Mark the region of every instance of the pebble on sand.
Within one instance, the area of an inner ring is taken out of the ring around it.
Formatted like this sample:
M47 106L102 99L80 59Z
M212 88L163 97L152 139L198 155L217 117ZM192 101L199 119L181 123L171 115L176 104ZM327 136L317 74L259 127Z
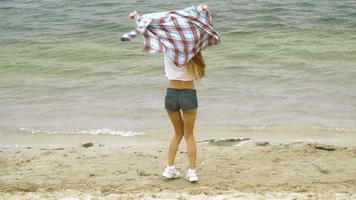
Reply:
M316 144L312 145L314 146L314 148L322 150L331 151L335 151L336 149L336 147L331 145Z
M94 146L93 145L93 143L92 142L88 142L81 145L86 148Z
M269 142L256 142L255 144L258 146L265 146L269 145Z

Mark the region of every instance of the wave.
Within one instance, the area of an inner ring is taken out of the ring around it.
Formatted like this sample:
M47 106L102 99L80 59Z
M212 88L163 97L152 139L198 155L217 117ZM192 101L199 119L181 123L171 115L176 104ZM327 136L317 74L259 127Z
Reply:
M352 128L342 127L336 127L332 128L325 128L321 130L324 130L334 132L351 132L349 133L353 132L356 132L356 129Z
M238 36L243 35L248 35L258 33L260 33L256 30L247 31L243 30L231 30L233 31L228 31L224 34L229 35L235 36L233 35L240 35Z
M325 24L325 25L328 24L333 24L344 23L348 23L349 21L349 19L348 18L332 17L323 17L319 18L313 21L316 23Z
M145 134L141 132L129 131L122 131L108 128L90 129L57 129L37 128L19 128L19 131L23 133L36 134L50 134L48 135L57 134L67 134L74 135L72 134L85 135L112 135L129 137L130 136L140 136Z

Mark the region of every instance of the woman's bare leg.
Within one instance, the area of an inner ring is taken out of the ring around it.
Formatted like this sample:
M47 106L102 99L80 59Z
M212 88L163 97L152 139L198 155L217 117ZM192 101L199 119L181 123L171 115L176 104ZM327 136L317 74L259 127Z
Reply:
M189 166L191 169L195 169L196 165L196 144L193 132L194 128L195 121L196 117L197 109L196 109L184 112L183 113L184 133L185 140L187 145L187 149L189 162Z
M171 140L168 153L167 160L167 165L171 166L174 165L174 164L176 153L178 149L179 144L184 134L184 127L181 113L180 111L176 112L173 112L166 110L173 125L175 133Z

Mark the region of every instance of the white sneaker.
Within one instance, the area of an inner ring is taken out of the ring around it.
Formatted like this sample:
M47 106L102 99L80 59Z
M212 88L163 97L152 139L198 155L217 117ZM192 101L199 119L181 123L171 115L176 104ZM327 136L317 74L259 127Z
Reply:
M165 177L169 179L175 178L179 178L180 176L180 174L174 166L167 166L164 171L162 175Z
M193 170L189 168L186 174L186 179L190 182L194 182L198 181L198 179L195 168L194 170Z

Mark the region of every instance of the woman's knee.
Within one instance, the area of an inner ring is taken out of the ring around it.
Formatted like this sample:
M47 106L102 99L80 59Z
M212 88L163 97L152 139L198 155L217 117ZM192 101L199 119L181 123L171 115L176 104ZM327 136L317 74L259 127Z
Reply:
M174 135L177 139L181 140L183 138L184 134L184 132L182 131L176 131Z
M194 139L194 136L192 132L184 132L184 136L185 140L190 140Z

